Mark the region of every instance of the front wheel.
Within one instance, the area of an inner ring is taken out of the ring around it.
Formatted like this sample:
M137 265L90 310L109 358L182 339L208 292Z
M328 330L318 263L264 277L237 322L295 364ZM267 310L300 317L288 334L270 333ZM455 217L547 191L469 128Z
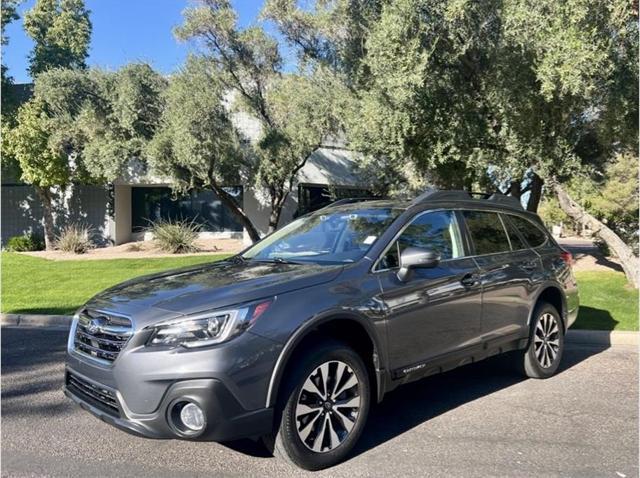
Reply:
M348 346L335 342L328 342L319 345L307 352L299 365L293 369L284 389L284 396L281 402L282 415L275 439L275 453L291 463L308 470L317 470L332 466L343 460L351 450L361 435L370 406L370 384L367 369L360 356Z
M546 303L541 303L536 308L532 317L533 325L529 346L523 353L522 362L525 374L529 377L542 379L551 377L557 371L562 357L564 346L564 329L560 315L553 305Z

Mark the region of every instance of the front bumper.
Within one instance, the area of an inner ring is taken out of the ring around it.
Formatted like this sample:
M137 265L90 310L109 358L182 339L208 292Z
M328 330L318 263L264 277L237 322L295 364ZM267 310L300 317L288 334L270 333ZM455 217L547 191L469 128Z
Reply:
M145 346L146 338L134 335L112 364L101 363L77 352L70 341L67 357L65 384L65 394L82 407L104 421L128 432L152 438L176 438L223 441L266 434L272 430L273 410L265 407L270 375L281 350L280 344L247 332L233 340L217 346L190 350L179 348L156 349ZM200 433L184 433L171 421L171 412L178 401L194 402L205 412L206 425Z
M157 411L147 414L135 414L129 410L118 391L109 389L67 367L64 393L84 409L109 424L135 435L151 438L178 438L202 440L225 441L267 434L271 431L273 420L273 408L265 408L246 412L221 381L214 379L203 379L179 381L171 385L162 399ZM170 422L169 413L174 403L185 400L195 403L205 412L206 424L202 432L197 434L184 434ZM108 390L115 398L115 407L105 405L104 400L98 400L73 384L74 379L79 379L86 383L92 384L104 393Z

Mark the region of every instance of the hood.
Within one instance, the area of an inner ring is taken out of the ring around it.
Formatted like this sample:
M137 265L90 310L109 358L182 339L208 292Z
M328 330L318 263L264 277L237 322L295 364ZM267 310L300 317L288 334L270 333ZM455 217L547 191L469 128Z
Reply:
M214 263L189 267L141 277L123 283L106 290L90 300L86 307L109 311L133 317L136 329L167 318L220 308L280 294L330 281L336 278L343 269L342 265L322 266L310 263L305 265L281 263L223 261Z

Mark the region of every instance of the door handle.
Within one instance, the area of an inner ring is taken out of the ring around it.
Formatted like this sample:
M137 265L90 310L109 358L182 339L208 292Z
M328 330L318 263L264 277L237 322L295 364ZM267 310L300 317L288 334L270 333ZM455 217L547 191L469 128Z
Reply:
M521 266L524 269L529 271L533 270L537 268L537 261L533 260L531 261L527 261L522 263Z
M464 275L460 281L461 284L466 287L472 287L478 283L479 283L479 279L477 275L475 274L469 273L465 275Z

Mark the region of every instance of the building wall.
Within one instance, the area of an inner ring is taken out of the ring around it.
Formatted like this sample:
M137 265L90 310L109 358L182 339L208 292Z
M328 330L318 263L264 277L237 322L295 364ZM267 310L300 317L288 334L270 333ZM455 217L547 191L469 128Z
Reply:
M96 242L101 243L111 243L111 237L109 225L109 189L103 186L75 185L63 192L59 191L54 202L54 216L57 233L65 224L80 223L93 227L96 233ZM29 185L15 184L3 184L1 188L1 239L3 246L10 237L32 232L43 235L42 217L43 213L42 205L33 187Z

